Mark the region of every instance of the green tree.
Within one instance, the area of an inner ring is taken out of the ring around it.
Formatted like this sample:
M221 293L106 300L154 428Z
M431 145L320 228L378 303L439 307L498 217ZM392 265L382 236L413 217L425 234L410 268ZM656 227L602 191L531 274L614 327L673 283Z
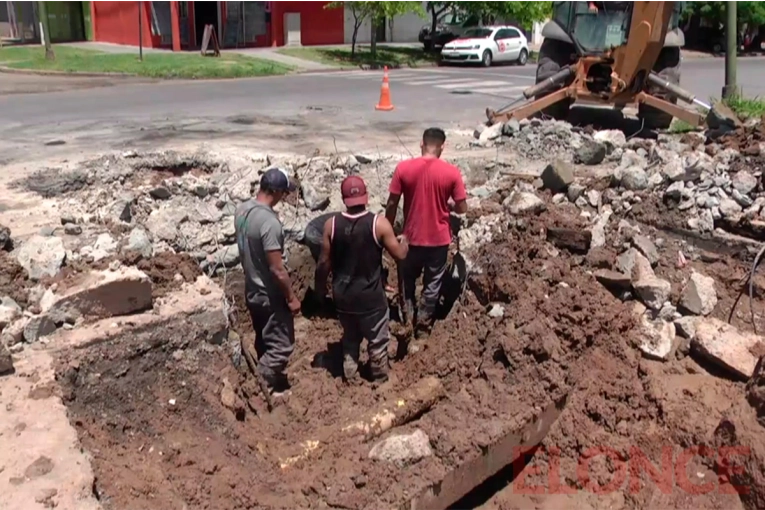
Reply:
M371 53L372 59L376 58L376 39L377 28L388 19L412 12L424 16L424 12L422 6L422 2L412 1L356 1L352 2L332 2L326 5L325 8L343 8L347 3L354 14L354 33L352 37L352 56L355 56L355 43L358 30L363 23L367 18L371 23Z
M725 19L725 2L719 1L696 1L692 2L688 2L685 14L690 15L695 14L705 18L713 23L719 24L723 24ZM765 24L765 2L757 1L739 1L737 4L737 20L739 27L744 25L757 26Z
M427 12L431 17L431 22L430 33L433 34L435 33L439 18L446 12L453 7L455 2L427 2L426 7Z
M372 59L376 59L377 34L377 30L380 25L384 23L386 19L391 19L395 17L409 13L415 13L424 16L424 12L422 6L422 2L414 1L370 1L365 3L369 4L371 25L371 43L370 48Z
M541 1L515 2L463 1L465 2L454 2L456 7L471 15L475 15L485 24L490 24L499 19L511 19L515 21L524 28L531 28L534 22L541 21L550 17L552 13L552 2Z
M358 33L361 26L370 16L370 4L374 2L358 1L345 2L340 1L336 2L332 2L326 5L325 8L335 9L336 8L343 8L347 5L353 17L352 47L351 50L351 59L355 58Z

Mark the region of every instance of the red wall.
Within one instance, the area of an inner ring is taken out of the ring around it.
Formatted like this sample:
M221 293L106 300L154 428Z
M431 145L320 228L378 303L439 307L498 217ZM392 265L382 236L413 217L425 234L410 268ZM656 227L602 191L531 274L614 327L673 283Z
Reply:
M343 44L344 40L344 8L325 9L326 2L289 1L272 2L272 32L275 43L279 46L284 45L284 13L301 13L301 41L303 45Z
M114 1L91 1L95 41L131 45L138 45L139 30L138 25L138 3L131 1L122 2ZM152 38L148 15L148 3L144 1L141 19L143 26L143 45L150 47L154 46Z

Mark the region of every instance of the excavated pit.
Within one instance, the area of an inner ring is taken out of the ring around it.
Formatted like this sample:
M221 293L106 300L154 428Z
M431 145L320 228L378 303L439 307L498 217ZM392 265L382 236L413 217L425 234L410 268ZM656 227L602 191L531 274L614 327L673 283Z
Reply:
M225 324L223 313L212 311L200 317L180 317L146 330L129 331L61 357L59 373L71 419L86 450L91 453L97 478L96 491L106 508L148 508L186 506L197 508L304 508L325 505L342 508L396 507L405 508L447 508L511 462L525 448L538 443L562 410L561 421L575 425L563 404L586 407L586 413L610 414L611 426L626 418L648 419L658 412L643 394L638 368L640 362L630 342L633 320L625 306L588 275L586 258L551 249L539 226L563 220L549 213L529 222L521 221L476 260L483 273L470 279L469 289L446 320L438 323L425 349L393 364L391 381L380 387L343 385L331 363L339 350L340 329L334 320L319 318L297 320L297 345L289 369L293 387L288 399L268 415L251 381L234 367L236 334L219 344ZM371 440L341 432L344 426L396 404L425 381L437 381L438 390L430 405L407 416L410 421ZM367 458L371 447L386 436L421 429L429 437L433 455L402 468ZM233 327L249 340L248 316L239 313ZM504 306L504 318L495 319L486 314L489 304ZM240 294L241 281L232 273L228 281L232 298ZM297 266L297 273L312 276L312 261Z

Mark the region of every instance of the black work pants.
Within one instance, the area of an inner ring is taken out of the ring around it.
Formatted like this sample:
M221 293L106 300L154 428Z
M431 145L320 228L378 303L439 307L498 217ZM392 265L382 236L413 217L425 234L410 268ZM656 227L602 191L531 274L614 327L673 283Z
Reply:
M410 246L407 256L401 265L404 287L404 294L409 317L413 317L415 306L415 287L418 279L423 275L423 289L417 310L417 322L427 322L432 320L439 300L442 282L446 273L449 245L434 247Z

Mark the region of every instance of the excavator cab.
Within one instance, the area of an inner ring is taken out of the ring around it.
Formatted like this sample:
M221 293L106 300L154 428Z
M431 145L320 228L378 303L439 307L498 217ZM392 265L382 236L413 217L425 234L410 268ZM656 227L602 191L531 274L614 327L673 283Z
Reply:
M515 106L516 102L497 111L486 109L490 123L500 119L519 118L540 113L548 118L565 119L573 102L609 105L620 109L635 104L646 129L668 129L674 116L696 125L699 121L697 114L676 106L679 98L686 102L703 104L680 87L680 48L686 43L679 24L686 2L644 2L553 2L552 18L542 29L544 40L540 48L535 85L522 93L525 99L535 99L533 104Z

